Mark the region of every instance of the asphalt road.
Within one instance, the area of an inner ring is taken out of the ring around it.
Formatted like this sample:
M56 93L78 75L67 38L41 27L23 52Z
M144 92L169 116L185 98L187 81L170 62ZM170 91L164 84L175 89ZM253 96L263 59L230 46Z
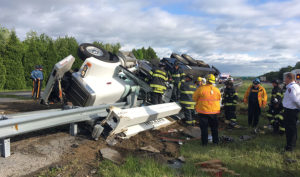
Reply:
M0 103L9 102L23 101L26 100L30 99L31 97L32 92L30 91L18 91L14 92L0 92ZM43 93L42 91L41 95Z

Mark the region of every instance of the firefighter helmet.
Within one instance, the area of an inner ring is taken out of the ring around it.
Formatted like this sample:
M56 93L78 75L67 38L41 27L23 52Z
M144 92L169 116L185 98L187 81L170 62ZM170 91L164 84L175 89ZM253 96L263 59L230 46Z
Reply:
M209 74L207 77L207 82L214 84L215 84L215 76L213 74Z

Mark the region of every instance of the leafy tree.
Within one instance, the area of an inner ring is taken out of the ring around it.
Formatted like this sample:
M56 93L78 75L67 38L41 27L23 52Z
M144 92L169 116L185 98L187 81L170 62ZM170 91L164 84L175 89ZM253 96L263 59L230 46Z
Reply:
M159 60L156 53L153 48L149 47L146 50L143 46L141 49L133 49L132 52L138 60L139 59L144 59L149 61L158 60Z
M3 54L4 63L6 70L6 81L4 87L6 89L12 89L10 90L17 89L21 89L25 88L25 84L24 69L22 63L23 51L23 47L21 43L17 37L15 31L12 31L10 35L9 39L6 45Z
M300 69L300 62L297 62L294 68L295 69Z
M0 46L4 46L7 42L9 38L10 34L10 31L9 30L5 28L0 26Z
M58 55L56 50L55 49L54 44L52 40L50 40L49 45L48 43L47 49L45 53L45 57L43 63L44 61L44 76L46 80L49 77L50 73L52 70L55 64L57 63L58 59Z
M6 71L5 67L3 63L3 60L0 56L0 72L1 70L0 75L0 89L3 89L6 79Z
M26 86L29 87L32 85L32 81L30 79L30 75L32 70L34 70L35 66L38 65L42 65L42 58L39 52L38 53L37 45L39 44L38 37L35 32L32 32L33 35L27 35L27 37L25 41L24 40L25 52L23 59L24 72L26 80Z
M94 41L93 44L106 50L107 51L112 52L110 53L116 54L118 53L121 47L120 43L112 44L106 43L108 44L101 43L103 42Z

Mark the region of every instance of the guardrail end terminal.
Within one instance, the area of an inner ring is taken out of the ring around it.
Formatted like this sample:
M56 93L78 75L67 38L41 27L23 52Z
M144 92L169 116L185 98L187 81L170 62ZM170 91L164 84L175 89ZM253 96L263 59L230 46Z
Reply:
M2 157L6 158L10 156L11 155L10 148L10 138L5 138L7 139L0 139L0 152Z

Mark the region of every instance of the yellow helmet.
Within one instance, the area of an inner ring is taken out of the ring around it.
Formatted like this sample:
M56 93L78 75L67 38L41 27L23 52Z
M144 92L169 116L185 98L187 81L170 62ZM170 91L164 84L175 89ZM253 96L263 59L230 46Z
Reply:
M215 84L215 76L213 74L209 74L207 77L207 81L210 83Z
M201 79L203 78L199 77L198 76L197 81L201 82L203 80Z

